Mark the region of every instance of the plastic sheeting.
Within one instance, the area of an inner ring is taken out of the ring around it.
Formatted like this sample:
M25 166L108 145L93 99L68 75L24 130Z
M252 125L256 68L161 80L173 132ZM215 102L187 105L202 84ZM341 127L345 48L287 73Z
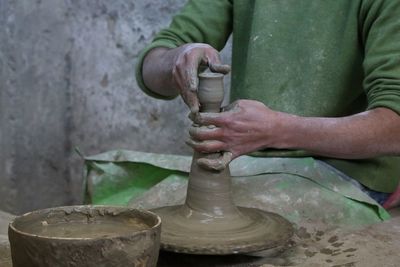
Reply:
M278 213L295 223L300 225L309 224L317 224L326 227L345 226L349 228L356 228L389 219L390 215L378 204L350 181L342 178L336 171L322 162L309 157L297 158L268 158L243 156L234 160L230 165L232 177L234 202L238 205L258 208ZM188 174L192 157L173 155L148 153L122 150L116 150L85 158L86 203L103 204L126 205L146 209L183 203L185 198Z

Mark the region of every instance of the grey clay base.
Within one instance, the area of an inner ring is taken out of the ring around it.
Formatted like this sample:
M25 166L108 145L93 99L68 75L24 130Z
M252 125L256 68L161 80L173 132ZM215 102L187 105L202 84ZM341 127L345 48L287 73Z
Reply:
M291 223L278 214L272 213L257 209L251 208L238 207L238 212L241 216L234 221L227 218L209 218L204 214L193 214L197 212L190 210L188 213L187 206L177 206L165 207L153 210L156 213L162 218L161 248L168 251L182 253L208 255L218 255L243 254L265 250L278 250L284 247L293 235L293 228ZM204 218L199 220L199 216ZM229 225L234 225L234 227L229 227Z

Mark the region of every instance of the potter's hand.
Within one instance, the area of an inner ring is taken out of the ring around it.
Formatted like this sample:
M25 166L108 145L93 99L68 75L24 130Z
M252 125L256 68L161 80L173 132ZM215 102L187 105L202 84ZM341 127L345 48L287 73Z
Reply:
M191 43L172 49L161 47L156 48L150 51L146 56L143 63L142 70L143 79L146 86L152 91L160 95L168 97L173 97L180 94L185 102L189 107L192 114L197 114L199 110L199 102L197 97L198 77L198 72L200 67L207 67L213 72L225 74L229 73L230 69L230 65L222 65L219 56L218 51L209 45L200 43Z
M199 159L198 164L209 169L222 169L226 167L230 161L239 156L251 152L268 147L275 147L275 141L279 136L279 124L280 118L285 115L279 112L273 111L260 102L251 100L240 100L231 104L220 113L200 113L190 118L197 124L202 126L198 127L192 126L189 131L191 138L187 143L194 149L199 152L205 153L222 152L222 156L216 159Z
M230 72L230 65L221 65L221 63L218 51L209 45L198 43L194 43L192 44L187 44L171 50L168 52L173 54L172 79L174 85L177 89L185 102L189 107L192 113L198 113L199 109L199 103L197 95L198 83L198 71L200 66L208 66L211 71L226 74Z

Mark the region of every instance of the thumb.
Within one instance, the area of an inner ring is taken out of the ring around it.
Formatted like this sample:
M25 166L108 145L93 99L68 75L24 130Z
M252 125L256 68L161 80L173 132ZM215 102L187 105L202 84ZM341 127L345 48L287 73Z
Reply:
M181 94L184 101L189 108L191 112L191 114L197 114L199 111L199 102L196 91L188 90L184 90Z
M224 74L226 75L227 74L231 71L231 66L229 65L223 64L209 63L209 67L212 72L214 72Z
M225 169L233 159L233 155L231 152L227 151L228 152L223 152L221 156L217 158L213 159L205 158L201 158L197 160L197 164L201 167L205 169L216 171L221 171Z

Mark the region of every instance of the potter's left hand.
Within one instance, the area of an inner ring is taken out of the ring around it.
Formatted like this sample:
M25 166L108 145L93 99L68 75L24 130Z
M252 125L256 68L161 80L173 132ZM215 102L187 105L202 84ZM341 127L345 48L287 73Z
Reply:
M198 164L208 169L221 170L225 168L231 160L241 155L261 149L269 147L277 148L278 140L282 137L280 133L280 119L284 114L270 109L260 102L252 100L240 100L231 104L220 113L201 113L191 119L200 127L192 126L189 131L191 139L186 143L198 152L205 153L223 152L219 158L215 159L210 159L202 158L198 160Z

